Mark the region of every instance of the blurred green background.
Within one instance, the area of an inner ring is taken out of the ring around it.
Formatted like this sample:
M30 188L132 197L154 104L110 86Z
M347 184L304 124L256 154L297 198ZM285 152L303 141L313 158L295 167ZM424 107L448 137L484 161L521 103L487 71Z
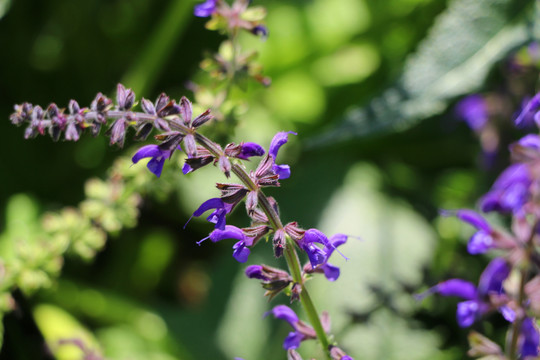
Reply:
M251 82L245 94L245 104L238 113L238 126L230 138L235 141L256 141L266 147L277 130L298 131L280 156L292 169L292 177L268 192L278 200L284 221L297 221L305 228L317 227L329 235L339 232L354 235L341 250L351 259L346 262L337 255L331 261L342 268L342 276L335 284L317 277L309 283L317 308L331 312L334 337L355 359L462 359L467 349L466 333L455 324L455 300L431 298L419 304L410 295L449 277L463 277L475 282L488 258L467 256L465 245L472 230L452 218L440 218L437 210L471 207L509 160L504 146L520 133L509 128L510 114L518 108L520 97L534 93L539 73L533 63L513 72L508 62L521 47L536 39L535 1L342 0L253 1L268 8L269 38L264 42L247 34L240 39L243 47L259 51L265 74L273 79L269 90ZM87 107L98 91L113 96L117 82L133 88L138 97L156 98L163 91L175 99L192 94L185 85L192 79L204 80L197 69L205 51L216 51L223 37L204 29L205 20L192 16L194 1L172 0L0 1L0 127L1 131L0 252L1 308L4 312L2 359L50 359L41 347L42 335L58 359L82 359L82 351L73 345L60 346L58 341L76 338L108 359L284 359L281 343L289 330L286 325L262 316L270 307L289 301L282 295L268 303L258 282L244 279L244 266L232 260L230 243L196 245L211 229L204 220L194 219L184 231L182 226L201 202L218 194L212 184L225 179L212 167L184 177L179 174L180 157L167 163L159 181L141 163L129 169L129 160L115 165L146 189L141 198L131 197L132 206L120 207L107 221L121 223L95 257L87 247L63 258L47 258L49 249L41 240L43 213L76 206L87 197L106 198L108 193L97 181L84 185L91 176L106 179L116 158L132 156L138 145L128 139L124 150L109 146L105 137L83 136L79 142L52 142L48 136L24 141L23 131L8 122L14 105L26 101L46 107L51 101L65 107L72 98ZM475 90L509 98L496 125L501 134L501 150L489 167L483 166L479 139L452 113L455 100ZM273 258L270 246L261 245L253 250L249 262L285 266ZM479 330L501 341L500 318L477 326ZM229 223L248 225L243 211L235 211ZM304 344L301 354L319 357L316 344ZM90 227L74 216L71 227ZM10 309L10 294L17 304L15 312Z

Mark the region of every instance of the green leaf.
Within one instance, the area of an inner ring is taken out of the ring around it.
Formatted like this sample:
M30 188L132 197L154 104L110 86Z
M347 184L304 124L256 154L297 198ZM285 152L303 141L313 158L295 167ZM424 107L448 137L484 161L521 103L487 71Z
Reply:
M507 56L512 49L529 41L531 38L524 21L529 5L534 2L527 0L481 0L477 1L461 0L454 0L438 18L427 36L420 44L417 52L409 57L401 77L396 84L385 91L366 106L354 108L345 114L340 124L335 128L311 140L309 146L316 146L345 141L355 138L404 130L429 117L443 112L450 101L456 97L479 89L493 64Z
M345 177L343 186L335 192L323 212L321 221L317 227L329 236L339 232L352 235L339 250L350 259L347 260L335 252L329 262L341 268L341 273L336 282L329 282L322 276L316 276L307 285L316 307L329 311L332 322L332 332L339 344L354 358L369 359L402 359L405 352L407 359L441 359L439 350L440 340L435 332L420 329L409 321L410 314L417 305L412 295L405 290L405 286L420 287L422 280L422 268L430 263L436 243L436 235L429 224L407 204L388 197L379 189L382 175L374 166L359 163L353 166ZM300 350L304 355L313 354L317 345L306 342ZM367 315L363 321L351 321L351 313Z

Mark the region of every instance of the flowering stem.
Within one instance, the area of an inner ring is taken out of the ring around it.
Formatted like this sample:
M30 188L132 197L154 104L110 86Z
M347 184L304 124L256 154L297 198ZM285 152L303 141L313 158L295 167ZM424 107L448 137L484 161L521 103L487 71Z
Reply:
M306 287L302 275L302 270L296 250L294 241L287 237L287 242L284 251L286 261L295 283L301 285L300 301L319 340L326 358L330 359L328 338L323 328L317 312ZM250 191L256 191L259 205L266 215L271 226L275 231L282 230L283 232L284 227L279 216L264 193L259 187L251 178L244 167L236 163L231 163L231 170ZM185 134L193 134L196 142L209 151L214 157L219 158L226 156L221 147L203 135L196 132L191 128L182 123L177 116L161 118L169 124L170 128ZM101 114L95 111L87 110L81 114L86 121L91 120L97 120L101 116L110 119L129 118L141 123L151 123L155 121L158 116L151 114L139 112L116 110L109 110ZM47 128L53 126L52 120L44 120L41 120L41 126Z
M518 349L518 341L522 325L524 320L523 316L518 316L512 324L512 335L508 352L508 358L511 360L516 360L519 358ZM525 288L526 283L529 276L529 266L520 270L520 282L518 298L518 305L524 310L523 313L525 313L525 309L523 309L523 305L526 299ZM525 245L525 255L528 263L530 263L534 250L534 244L533 242L536 231L531 231L529 238ZM540 220L535 220L531 229L535 229L539 226Z

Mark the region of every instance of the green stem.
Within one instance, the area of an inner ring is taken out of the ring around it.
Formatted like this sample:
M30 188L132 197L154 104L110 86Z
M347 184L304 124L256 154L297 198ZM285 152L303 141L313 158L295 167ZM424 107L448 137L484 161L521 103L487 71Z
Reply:
M522 309L522 313L525 314L526 309L524 304L526 299L525 286L529 277L530 264L534 249L534 242L533 242L536 232L533 230L524 246L525 257L526 261L525 268L520 270L520 281L519 292L517 302L518 306ZM507 353L509 360L516 360L519 358L518 347L518 342L521 328L524 319L523 316L518 316L512 324L512 335ZM534 220L531 229L535 229L538 227L540 220Z

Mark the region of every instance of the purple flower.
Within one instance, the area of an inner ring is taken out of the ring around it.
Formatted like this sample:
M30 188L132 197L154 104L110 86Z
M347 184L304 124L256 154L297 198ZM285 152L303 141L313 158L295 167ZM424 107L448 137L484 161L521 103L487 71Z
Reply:
M247 237L241 229L231 225L226 225L223 230L217 228L211 232L209 236L197 242L198 246L204 241L208 239L215 243L216 242L227 239L235 239L239 241L233 245L233 256L237 261L242 263L246 262L250 253L250 249L247 247L253 245L253 238Z
M532 182L531 175L526 164L517 163L510 166L501 174L487 194L482 197L480 204L482 211L487 212L491 211L519 213L522 209L523 205L527 202L529 195L529 188Z
M473 234L468 243L467 249L470 254L481 254L486 252L494 246L494 240L492 234L492 229L488 222L479 214L474 211L466 209L463 209L456 211L456 216L461 220L466 222L479 230L474 234ZM442 212L443 215L451 214L448 212Z
M526 127L533 123L533 122L537 124L537 127L540 123L539 114L538 110L540 107L540 93L537 94L529 101L523 107L521 111L515 120L516 127Z
M161 175L165 159L170 158L173 150L165 150L161 148L157 145L146 145L139 149L132 158L132 161L134 164L141 160L141 159L150 157L151 159L147 165L148 169L158 177Z
M226 225L226 215L232 211L233 205L226 203L220 198L211 198L203 203L192 215L188 221L184 226L185 228L193 216L198 217L207 211L211 209L215 209L207 218L208 221L215 224L216 229L224 230Z
M481 130L487 123L488 119L487 106L485 99L481 96L477 94L473 94L463 99L458 103L456 107L456 111L457 115L465 121L472 130L477 131Z
M195 6L194 9L194 15L198 17L208 17L212 15L212 14L216 9L216 4L217 0L206 0L205 2Z
M335 250L339 252L336 247L344 244L349 236L342 234L336 234L329 239L321 232L316 229L309 229L304 233L304 237L299 242L299 246L307 253L310 263L304 269L308 272L323 272L329 281L336 281L340 275L340 268L327 262ZM315 245L317 243L324 245L322 249ZM345 259L347 259L344 255L340 253Z
M520 345L520 349L521 357L524 358L528 356L532 356L535 357L539 355L540 336L535 326L532 318L528 317L524 319L521 328Z
M266 316L271 313L275 318L283 320L289 323L289 324L295 331L289 333L285 339L283 343L283 348L287 350L292 349L297 349L300 345L301 341L305 340L309 338L306 333L307 327L300 322L297 316L294 311L285 305L278 305L269 312L264 315Z
M271 155L274 161L273 168L274 172L278 175L280 179L287 179L290 175L290 169L289 165L283 164L285 165L279 165L275 164L275 159L276 161L278 151L288 140L288 135L291 134L298 135L294 132L291 131L287 132L280 132L275 135L272 140L270 146L268 153Z
M478 287L467 281L459 279L451 279L443 282L430 289L426 292L417 296L420 299L427 295L435 292L445 296L455 296L464 299L465 301L458 303L456 314L458 325L462 327L466 327L471 326L474 322L487 313L493 308L489 301L489 295L493 293L500 294L504 292L503 287L503 282L508 276L511 269L505 260L501 258L494 258L488 265L481 275L479 282Z

